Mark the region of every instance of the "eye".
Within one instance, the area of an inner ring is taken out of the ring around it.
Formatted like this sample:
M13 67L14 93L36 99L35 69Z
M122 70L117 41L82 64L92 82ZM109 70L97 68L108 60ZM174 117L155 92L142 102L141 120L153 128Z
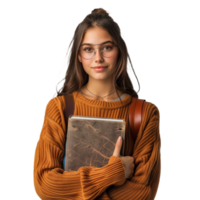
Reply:
M113 46L111 45L107 45L103 47L103 50L108 51L112 50L113 48Z
M92 48L88 47L83 49L85 50L83 51L90 52L92 51Z

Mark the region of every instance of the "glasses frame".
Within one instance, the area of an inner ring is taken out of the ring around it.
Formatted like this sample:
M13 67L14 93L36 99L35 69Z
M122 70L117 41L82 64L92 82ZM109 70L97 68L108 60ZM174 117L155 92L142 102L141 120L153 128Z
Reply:
M95 57L96 51L96 49L99 49L104 45L108 43L112 43L113 44L115 48L115 52L112 56L108 57L104 56L101 50L100 49L101 56L106 57L104 58L109 58L115 55L116 51L116 49L117 45L115 44L113 43L115 42L108 41L110 42L106 42L101 44L84 44L79 47L78 51L80 56L84 59L89 60ZM102 45L98 48L94 48L94 55L90 58L88 59L81 56L80 49L83 45L84 47L84 45L93 46L98 45Z

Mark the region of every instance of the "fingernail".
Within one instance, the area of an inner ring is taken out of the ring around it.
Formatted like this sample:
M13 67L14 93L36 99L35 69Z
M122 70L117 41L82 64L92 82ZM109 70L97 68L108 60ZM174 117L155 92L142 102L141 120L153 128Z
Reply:
M120 135L118 138L118 142L121 142L122 139Z

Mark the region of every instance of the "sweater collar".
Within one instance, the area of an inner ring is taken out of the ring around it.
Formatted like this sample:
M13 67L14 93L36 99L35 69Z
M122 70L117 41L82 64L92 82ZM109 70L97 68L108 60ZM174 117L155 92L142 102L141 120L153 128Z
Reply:
M94 100L86 98L85 96L77 91L74 91L73 94L74 100L77 101L81 102L90 106L95 107L110 109L123 107L129 105L131 103L132 99L131 95L130 95L126 93L126 94L122 100L112 102L108 102L100 100Z

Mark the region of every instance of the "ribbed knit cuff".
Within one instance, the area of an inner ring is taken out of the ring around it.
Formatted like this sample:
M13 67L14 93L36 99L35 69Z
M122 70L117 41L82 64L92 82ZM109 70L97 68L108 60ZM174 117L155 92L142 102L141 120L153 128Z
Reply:
M109 165L113 165L113 169L114 173L115 171L117 172L115 177L116 179L116 183L112 185L117 186L123 185L126 180L125 173L125 169L123 164L120 158L115 156L111 156L108 163Z

